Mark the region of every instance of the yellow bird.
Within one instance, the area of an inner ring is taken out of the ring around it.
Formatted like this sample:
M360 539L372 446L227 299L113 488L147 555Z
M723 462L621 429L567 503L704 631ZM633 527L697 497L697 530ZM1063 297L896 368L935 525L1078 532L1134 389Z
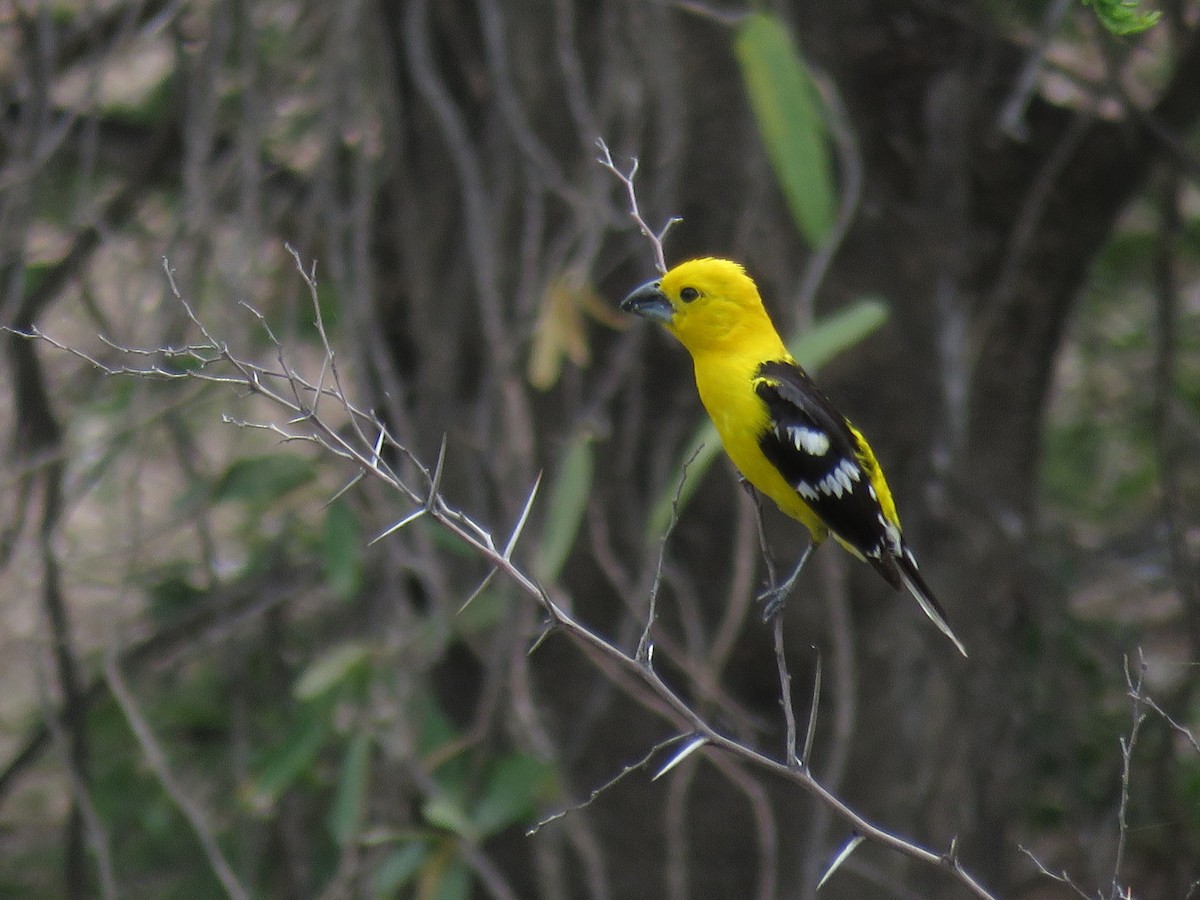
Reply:
M765 594L767 619L778 612L813 549L832 534L848 551L870 563L896 590L905 585L931 619L965 657L966 649L949 626L944 611L919 572L915 558L904 539L893 497L873 452L863 435L833 406L788 351L765 310L757 287L739 264L724 259L704 258L685 262L630 294L621 304L622 309L661 323L692 355L698 392L734 465L755 488L808 528L813 540L786 582Z

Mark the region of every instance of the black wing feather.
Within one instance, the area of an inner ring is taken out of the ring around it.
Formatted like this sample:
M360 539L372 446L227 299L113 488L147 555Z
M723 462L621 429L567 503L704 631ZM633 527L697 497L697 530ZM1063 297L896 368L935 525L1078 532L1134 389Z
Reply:
M759 436L759 445L765 455L837 536L874 562L882 562L881 550L888 538L881 507L859 455L857 441L846 420L800 367L787 361L770 361L759 366L754 389L767 406L773 426ZM788 436L798 428L827 437L828 447L821 453L809 452ZM830 479L847 460L859 475L846 487L843 479L840 494ZM894 566L877 566L888 581L899 588L900 577Z
M760 449L836 536L863 555L894 588L907 587L933 622L966 657L966 649L950 627L944 611L918 570L915 559L903 540L897 523L888 524L869 476L877 469L871 464L869 451L860 450L860 442L848 423L799 366L787 361L770 361L759 366L754 388L769 410L772 425L759 436ZM854 466L857 478L836 479L840 467Z

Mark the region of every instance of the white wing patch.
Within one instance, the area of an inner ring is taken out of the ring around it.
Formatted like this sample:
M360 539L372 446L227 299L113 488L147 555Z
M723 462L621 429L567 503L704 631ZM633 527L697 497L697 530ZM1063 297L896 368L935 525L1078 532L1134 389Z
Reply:
M796 484L795 488L803 498L814 501L819 499L820 494L839 498L853 491L853 485L862 478L862 470L857 464L848 459L842 459L836 467L814 486L808 482L802 481Z
M880 538L879 543L866 555L880 560L886 551L890 556L898 557L903 554L912 564L916 569L916 562L911 552L904 546L899 528L893 523L888 521L881 511L876 517L884 531L884 535Z
M785 439L791 442L796 448L814 456L822 456L829 450L830 444L829 436L823 431L798 425L786 427Z

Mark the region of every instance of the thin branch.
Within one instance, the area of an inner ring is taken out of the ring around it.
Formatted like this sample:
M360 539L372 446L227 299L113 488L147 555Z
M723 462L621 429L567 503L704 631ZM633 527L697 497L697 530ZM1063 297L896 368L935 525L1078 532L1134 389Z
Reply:
M1039 858L1024 846L1018 845L1018 849L1028 857L1036 866L1039 873L1070 888L1074 893L1085 900L1095 900L1084 891L1080 886L1073 881L1065 871L1058 873L1052 872L1043 864Z
M1140 695L1140 702L1151 709L1165 721L1169 727L1189 742L1194 751L1200 755L1200 742L1192 731L1179 723L1170 715L1151 697L1147 695Z
M780 832L768 792L761 782L753 777L735 760L731 758L712 756L712 762L727 779L744 794L750 805L759 844L759 869L761 873L757 894L758 900L773 900L779 896L778 879Z
M775 615L773 619L773 635L775 655L780 686L780 702L783 708L786 726L785 749L785 756L788 766L801 767L802 763L797 754L797 731L795 714L791 694L791 676L787 666L783 634L783 615ZM812 721L815 721L815 704L814 706Z
M702 448L698 446L684 463L672 502L669 522L660 540L657 564L650 592L646 620L636 653L636 659L649 662L651 650L650 633L657 616L657 599L662 581L667 544L678 520L678 510L681 494L687 479L688 468Z
M819 711L822 682L822 657L818 649L815 659L811 702L803 749L799 759L800 765L809 766L815 737Z
M1015 140L1024 141L1028 139L1029 131L1025 118L1027 108L1036 88L1046 60L1047 52L1062 23L1063 18L1073 5L1070 0L1053 0L1045 9L1035 44L1031 47L1019 72L1013 80L1013 88L1008 98L1004 103L997 121L997 127Z
M635 762L625 766L614 776L598 787L592 789L587 799L556 812L539 820L525 832L527 836L533 836L545 826L566 816L571 813L587 808L601 795L624 779L629 774L645 767L658 752L674 743L686 739L690 735L674 735L659 742L652 746L645 755Z
M1131 701L1131 725L1128 737L1121 737L1120 742L1122 761L1120 796L1118 812L1118 838L1113 860L1113 871L1111 885L1113 898L1119 898L1125 895L1120 883L1120 879L1129 828L1127 815L1130 792L1132 757L1141 726L1146 717L1141 698L1141 690L1146 668L1144 661L1140 659L1136 674L1132 671L1127 655L1124 660L1124 671Z
M121 709L146 759L164 790L189 822L213 871L232 900L250 900L250 895L241 884L225 857L216 839L213 827L206 814L181 786L172 772L164 751L138 706L118 667L115 653L110 650L105 661L105 678L111 692Z
M670 229L676 224L682 221L681 217L673 217L668 220L661 230L656 233L643 218L639 208L634 181L639 165L638 159L633 157L628 173L622 172L617 166L606 143L603 138L597 138L596 145L602 155L597 158L597 162L616 177L625 188L629 202L630 215L642 234L651 242L655 255L655 261L658 271L664 275L667 271L663 242Z
M77 767L71 761L71 742L63 727L64 716L54 709L49 696L43 664L40 660L35 670L39 701L42 707L42 720L47 728L52 742L56 749L68 778L73 799L80 812L95 863L101 894L107 900L115 900L119 895L115 879L109 838L103 823L91 799L88 786Z
M806 739L804 762L796 753L797 739L797 730L794 710L791 697L791 676L787 666L782 629L783 617L781 609L773 618L773 643L780 688L780 702L784 711L786 729L785 742L785 758L789 767L802 768L807 762L810 741ZM753 501L757 533L761 550L768 574L768 582L771 589L776 588L776 575L768 544L759 493L748 482L742 481ZM816 708L814 701L809 727L811 732L815 722Z
M810 70L821 96L824 116L836 149L841 187L838 210L828 235L806 265L795 302L806 323L811 321L817 295L834 258L856 217L861 200L864 182L864 168L862 154L847 110L832 78L810 64Z
M691 763L678 772L669 784L663 815L663 826L667 846L663 879L666 884L666 900L688 900L691 896L691 869L689 857L691 851L688 809L688 800L696 781L699 759L693 759ZM670 765L681 758L678 753ZM684 746L704 746L700 743Z

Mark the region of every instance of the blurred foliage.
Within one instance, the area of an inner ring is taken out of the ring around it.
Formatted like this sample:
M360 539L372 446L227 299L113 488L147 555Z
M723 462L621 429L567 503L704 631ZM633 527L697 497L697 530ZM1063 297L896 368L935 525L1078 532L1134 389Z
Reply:
M1058 388L1047 427L1042 476L1047 499L1062 516L1115 535L1149 527L1159 514L1157 488L1159 473L1153 422L1156 317L1153 287L1155 254L1162 236L1135 224L1113 235L1099 259L1072 326L1073 334L1059 364ZM1182 303L1179 310L1176 394L1180 411L1200 410L1200 357L1194 351L1200 331L1200 311L1191 303ZM1192 222L1178 243L1180 273L1200 271L1200 222Z
M836 208L836 193L820 97L807 65L799 53L788 29L779 19L765 14L753 13L743 18L736 30L734 48L760 131L777 178L798 228L811 246L820 246L831 230Z
M1162 16L1159 11L1143 12L1139 0L1082 0L1084 5L1093 8L1097 18L1106 29L1116 35L1130 35L1142 32L1154 26Z

